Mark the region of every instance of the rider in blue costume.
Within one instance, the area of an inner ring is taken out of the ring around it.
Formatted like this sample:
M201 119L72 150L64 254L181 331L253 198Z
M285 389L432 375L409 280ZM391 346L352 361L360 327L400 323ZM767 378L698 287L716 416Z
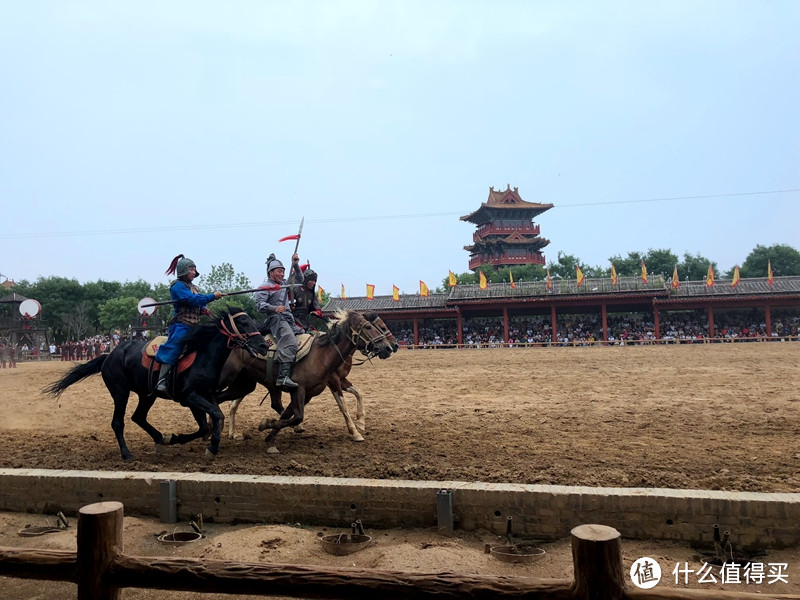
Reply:
M190 258L185 258L183 254L179 254L172 261L166 272L167 276L175 273L178 278L171 284L170 295L173 302L173 315L169 323L168 340L160 346L154 359L162 364L156 390L158 395L165 398L170 398L167 382L167 378L172 368L177 361L182 348L182 341L192 328L197 325L204 308L210 301L221 298L224 294L218 291L208 294L201 294L192 282L198 275L195 263Z

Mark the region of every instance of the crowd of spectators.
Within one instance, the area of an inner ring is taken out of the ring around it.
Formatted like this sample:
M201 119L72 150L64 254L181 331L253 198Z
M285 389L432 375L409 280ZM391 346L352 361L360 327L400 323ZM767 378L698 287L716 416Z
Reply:
M501 317L486 317L463 320L463 345L474 347L490 347L530 345L586 346L600 344L603 339L601 316L597 314L564 314L557 316L557 341L553 341L551 316L510 316L508 338L503 340L503 321ZM764 313L757 311L721 311L714 314L714 336L710 337L706 311L660 312L661 341L665 343L703 343L719 341L752 341L798 339L800 324L800 314L795 311L773 311L772 316L772 331L768 337ZM652 315L644 313L616 313L607 315L608 343L612 345L656 344L655 326ZM455 346L458 342L456 319L421 320L418 327L419 347ZM403 322L389 325L401 345L414 346L413 323Z
M51 357L59 357L63 361L73 361L90 360L104 353L109 352L119 343L119 335L97 335L79 340L69 340L59 344L51 344L50 350Z

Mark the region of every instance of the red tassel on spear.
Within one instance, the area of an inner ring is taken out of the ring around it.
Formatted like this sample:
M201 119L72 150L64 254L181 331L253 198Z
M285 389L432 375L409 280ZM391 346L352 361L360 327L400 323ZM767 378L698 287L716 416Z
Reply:
M299 234L295 234L293 235L285 236L277 241L282 242L292 240L299 240L300 236Z

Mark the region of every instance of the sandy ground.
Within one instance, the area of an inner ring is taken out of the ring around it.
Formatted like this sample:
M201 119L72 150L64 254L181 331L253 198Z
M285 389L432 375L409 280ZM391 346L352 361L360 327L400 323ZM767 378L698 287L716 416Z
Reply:
M449 480L781 492L800 492L798 432L800 428L800 343L748 343L658 347L408 351L354 369L351 378L364 393L367 411L366 442L352 443L333 399L326 393L307 406L306 433L282 432L278 438L279 455L267 455L257 424L270 408L260 405L261 388L244 401L236 420L243 439L224 438L216 461L206 463L201 440L182 447L155 448L148 436L130 421L125 434L137 461L122 462L110 425L112 403L98 375L73 386L56 402L38 393L72 365L65 363L22 363L17 370L0 370L0 467L23 467L338 476L401 479ZM245 561L528 576L552 578L572 578L569 539L542 545L547 555L533 565L507 565L483 553L484 544L503 542L491 532L457 532L454 538L440 537L435 530L375 531L373 546L348 557L332 557L322 550L317 536L340 531L287 526L226 526L206 523L208 538L174 549L154 539L164 524L126 516L125 539L127 554L200 556ZM623 540L626 567L642 555L658 559L665 572L660 585L671 584L675 564L700 568L703 555L685 545ZM34 538L20 538L16 532L26 525L45 525L48 515L0 514L0 546L74 548L74 529ZM690 575L689 588L800 594L800 549L769 552L757 562L787 564L787 583L704 585ZM165 432L192 431L192 420L185 408L161 399L151 412L151 422ZM13 580L14 600L75 596L69 584ZM128 590L125 598L205 598L209 595Z

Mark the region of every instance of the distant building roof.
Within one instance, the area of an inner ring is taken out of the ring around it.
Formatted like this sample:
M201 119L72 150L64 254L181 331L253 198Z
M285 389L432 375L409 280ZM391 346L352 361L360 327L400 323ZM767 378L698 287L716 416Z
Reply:
M0 303L20 303L28 299L20 294L13 292L5 297L0 298Z
M487 201L481 204L480 208L468 215L463 216L459 219L479 225L490 222L500 214L509 218L532 218L552 208L554 204L543 204L524 201L520 196L517 187L512 190L508 184L506 191L497 191L491 186Z

